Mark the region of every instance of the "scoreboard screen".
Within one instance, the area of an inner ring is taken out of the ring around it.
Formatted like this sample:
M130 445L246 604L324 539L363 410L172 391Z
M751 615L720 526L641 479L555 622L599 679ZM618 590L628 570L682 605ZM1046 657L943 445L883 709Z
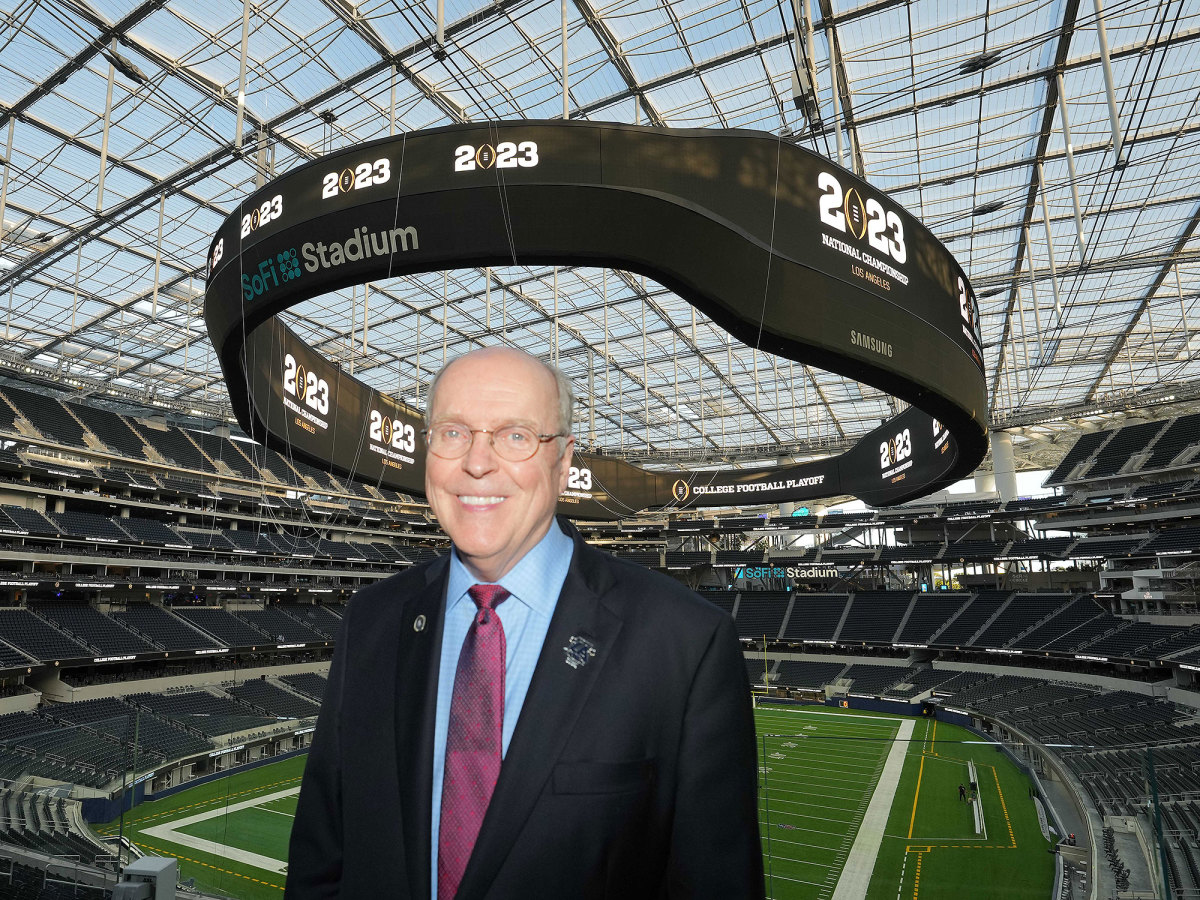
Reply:
M986 453L986 389L976 300L963 270L939 240L885 194L822 157L772 135L749 131L670 130L589 122L517 121L453 126L398 136L330 154L283 175L248 197L224 222L210 246L205 315L239 421L250 435L335 472L410 493L423 494L421 414L369 387L311 349L275 317L299 301L372 280L457 267L549 264L609 266L649 276L678 294L746 344L871 384L912 405L835 459L745 473L652 472L609 457L578 454L561 510L582 518L613 518L644 509L801 500L850 493L878 506L920 497L972 472Z

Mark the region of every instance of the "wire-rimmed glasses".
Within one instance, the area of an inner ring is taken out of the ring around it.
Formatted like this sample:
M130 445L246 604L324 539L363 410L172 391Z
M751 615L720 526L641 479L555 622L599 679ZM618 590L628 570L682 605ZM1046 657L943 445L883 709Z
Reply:
M563 433L539 434L534 429L521 425L506 425L496 429L472 429L458 423L441 423L422 430L430 452L443 459L458 459L467 454L473 443L475 434L487 434L492 447L501 458L511 462L521 462L533 457L541 443L567 436Z

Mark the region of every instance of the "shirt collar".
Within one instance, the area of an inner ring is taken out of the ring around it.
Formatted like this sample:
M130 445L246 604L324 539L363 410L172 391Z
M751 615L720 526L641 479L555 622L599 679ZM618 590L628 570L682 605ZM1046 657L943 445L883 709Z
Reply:
M535 612L548 618L553 614L558 598L557 589L550 595L545 589L546 584L561 584L573 552L573 540L559 528L558 520L553 520L546 535L518 561L510 571L497 582L510 593L512 599L518 600ZM467 589L478 582L460 559L456 548L452 548L447 587L447 612L460 602L469 602Z

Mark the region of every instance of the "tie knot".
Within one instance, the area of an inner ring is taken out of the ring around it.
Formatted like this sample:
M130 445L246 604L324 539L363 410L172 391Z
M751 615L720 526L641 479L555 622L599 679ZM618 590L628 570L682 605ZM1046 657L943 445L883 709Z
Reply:
M510 596L509 592L499 584L474 584L467 591L479 610L492 610Z

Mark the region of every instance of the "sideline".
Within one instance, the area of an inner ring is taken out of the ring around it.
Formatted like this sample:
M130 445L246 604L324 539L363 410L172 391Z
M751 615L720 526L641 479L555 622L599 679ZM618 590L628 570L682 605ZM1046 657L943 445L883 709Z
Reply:
M810 716L823 716L848 717L852 720L862 719L867 720L878 720L890 723L895 722L897 718L907 715L899 712L893 714L883 715L874 715L852 711L848 712L843 712L814 708L808 705L800 706L777 706L768 704L755 707L759 712L795 714Z
M886 828L888 818L895 795L914 725L914 719L905 719L901 723L861 824L850 852L843 866L832 900L861 900L866 897L875 862Z
M261 796L196 814L142 830L142 834L204 852L234 860L275 874L285 874L287 869L286 862L236 847L229 846L183 833L177 830L193 824L249 808L260 806L274 800L297 795L301 789L297 786L272 794Z

